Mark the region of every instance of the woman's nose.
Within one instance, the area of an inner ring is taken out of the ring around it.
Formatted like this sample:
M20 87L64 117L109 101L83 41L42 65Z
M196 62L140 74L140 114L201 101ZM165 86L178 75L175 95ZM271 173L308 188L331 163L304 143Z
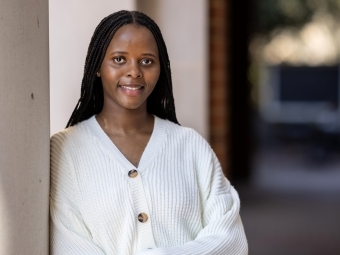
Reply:
M140 69L139 63L133 62L128 66L127 75L128 76L134 78L140 78L142 77L142 73Z

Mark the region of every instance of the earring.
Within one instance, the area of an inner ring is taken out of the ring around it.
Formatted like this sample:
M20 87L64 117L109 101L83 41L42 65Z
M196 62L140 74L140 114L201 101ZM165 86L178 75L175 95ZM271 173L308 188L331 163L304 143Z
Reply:
M100 77L100 73L98 72L96 73L97 77Z

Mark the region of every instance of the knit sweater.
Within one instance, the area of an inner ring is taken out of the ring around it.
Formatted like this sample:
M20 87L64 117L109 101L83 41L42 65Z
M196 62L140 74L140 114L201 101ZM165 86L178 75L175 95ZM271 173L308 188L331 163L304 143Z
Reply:
M51 173L50 212L51 218L50 235L51 255L169 255L184 254L197 255L210 254L223 255L227 254L240 255L248 254L248 246L239 213L240 205L238 194L223 175L218 161L210 146L198 133L193 130L156 117L152 134L137 168L128 161L101 128L94 116L56 134L51 139Z

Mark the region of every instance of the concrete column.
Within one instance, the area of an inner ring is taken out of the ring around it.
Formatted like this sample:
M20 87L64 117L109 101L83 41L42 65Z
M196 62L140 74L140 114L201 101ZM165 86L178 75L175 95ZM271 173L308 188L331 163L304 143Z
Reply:
M0 0L0 133L1 137L0 146L0 254L7 255L48 254L48 213L49 191L49 68L48 45L48 0Z
M49 0L50 26L50 83L51 105L51 135L65 127L80 96L80 90L87 49L94 31L96 27L103 18L112 13L123 9L128 10L135 10L135 0L103 0L99 1L79 0Z
M202 0L146 0L142 1L137 1L137 8L151 17L159 25L166 43L171 63L175 103L178 120L184 126L188 126L194 128L207 139L209 138L209 92L208 88L209 78L209 44L208 37L209 31L208 27L209 7L208 1Z

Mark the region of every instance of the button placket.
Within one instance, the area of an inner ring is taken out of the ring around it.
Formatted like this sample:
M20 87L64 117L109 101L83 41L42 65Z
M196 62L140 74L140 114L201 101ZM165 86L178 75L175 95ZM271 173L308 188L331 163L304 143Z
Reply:
M141 172L135 169L130 169L127 173L133 199L136 214L135 219L137 222L136 226L137 228L137 240L138 238L137 249L142 250L151 247L156 247L153 235L147 201L143 183L141 176L143 176Z

